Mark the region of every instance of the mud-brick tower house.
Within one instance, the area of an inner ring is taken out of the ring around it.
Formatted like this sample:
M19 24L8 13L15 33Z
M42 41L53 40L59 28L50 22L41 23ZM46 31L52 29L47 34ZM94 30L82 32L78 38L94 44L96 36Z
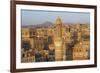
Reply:
M63 60L63 50L62 37L62 22L60 17L57 17L56 21L54 25L54 43L55 47L54 45L55 49L55 59L56 61L60 61Z

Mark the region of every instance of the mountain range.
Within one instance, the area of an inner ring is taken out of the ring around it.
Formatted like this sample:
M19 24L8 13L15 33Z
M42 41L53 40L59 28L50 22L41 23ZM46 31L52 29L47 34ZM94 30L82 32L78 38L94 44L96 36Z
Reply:
M54 23L47 21L45 22L40 24L28 25L23 25L20 27L25 28L42 28L40 27L46 28L48 28L52 27L50 28L54 27ZM62 23L62 26L66 27L69 26L76 25L73 23Z

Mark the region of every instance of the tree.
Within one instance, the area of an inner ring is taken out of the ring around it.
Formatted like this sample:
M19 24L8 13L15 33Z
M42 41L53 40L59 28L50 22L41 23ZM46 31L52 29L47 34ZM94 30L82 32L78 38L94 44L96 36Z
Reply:
M25 51L31 49L31 46L29 41L23 41L22 44L22 49L23 47Z

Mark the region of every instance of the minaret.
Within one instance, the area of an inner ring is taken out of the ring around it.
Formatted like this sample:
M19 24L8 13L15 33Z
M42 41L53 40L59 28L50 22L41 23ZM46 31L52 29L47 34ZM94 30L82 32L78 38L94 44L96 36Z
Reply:
M55 52L55 59L56 61L60 61L63 60L63 52L62 39L62 23L60 18L59 16L56 20L54 27L54 38Z

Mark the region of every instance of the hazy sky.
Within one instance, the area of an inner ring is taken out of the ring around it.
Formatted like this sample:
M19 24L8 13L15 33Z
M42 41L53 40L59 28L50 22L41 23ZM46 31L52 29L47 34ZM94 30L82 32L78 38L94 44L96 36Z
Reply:
M23 10L22 8L21 13L21 19L22 25L30 25L39 24L43 23L47 21L54 23L56 19L58 16L61 17L62 22L65 23L90 23L90 13L84 12L74 12L60 11L45 11L41 10L43 11L37 10Z

